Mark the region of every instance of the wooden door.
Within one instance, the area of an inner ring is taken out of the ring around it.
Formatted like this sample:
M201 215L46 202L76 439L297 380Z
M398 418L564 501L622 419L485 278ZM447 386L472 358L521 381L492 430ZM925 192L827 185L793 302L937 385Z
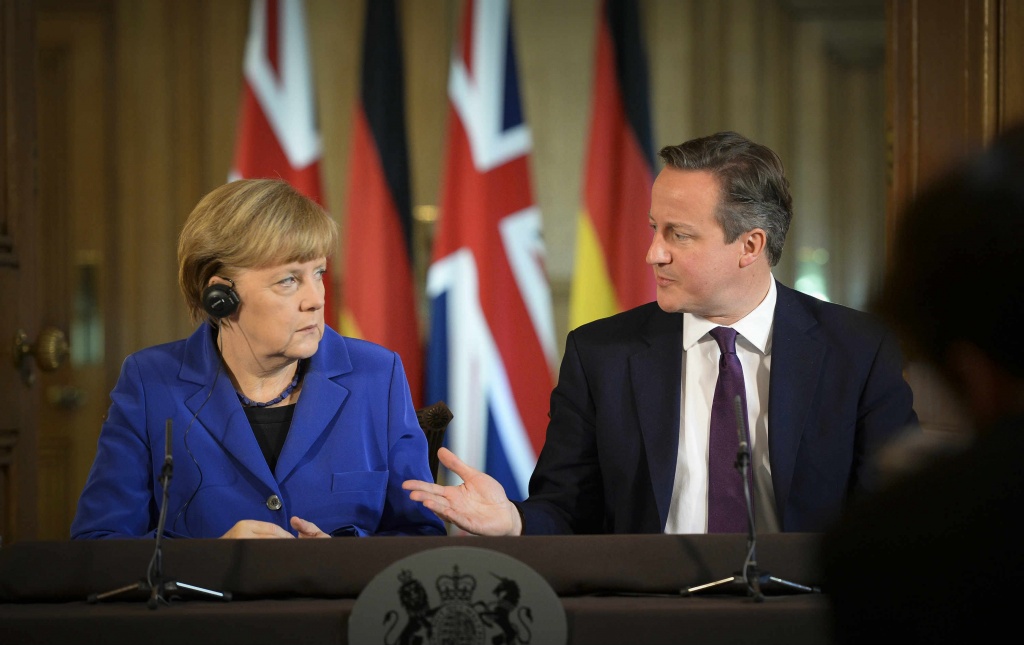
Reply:
M0 6L0 44L4 62L0 76L0 103L3 107L4 127L0 129L0 149L5 151L0 170L0 340L4 349L0 366L0 536L5 544L35 537L37 529L37 510L35 410L34 400L38 370L31 356L17 358L21 349L37 340L42 321L36 305L39 286L36 237L39 230L35 207L34 14L32 0L5 0ZM24 340L14 341L22 333Z
M94 458L97 439L109 398L108 378L105 372L107 335L114 319L108 304L113 213L111 156L115 90L112 73L112 4L101 2L80 5L46 2L37 4L37 44L38 210L45 214L46 234L39 239L46 258L38 272L46 287L38 296L38 307L52 324L67 331L70 344L69 361L58 369L40 374L37 396L39 508L38 539L67 539L79 496Z
M105 347L109 326L109 239L113 220L111 154L113 113L111 3L94 2L83 5L15 0L3 4L0 27L5 62L0 87L6 122L0 136L7 152L0 177L3 209L0 213L0 341L6 349L0 375L0 535L7 544L16 540L67 539L74 508L92 460L109 390Z

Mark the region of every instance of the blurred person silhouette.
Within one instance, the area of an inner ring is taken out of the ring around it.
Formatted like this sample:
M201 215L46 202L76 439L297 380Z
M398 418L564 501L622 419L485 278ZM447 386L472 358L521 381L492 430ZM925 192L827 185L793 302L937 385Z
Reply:
M547 534L747 532L747 517L741 477L734 467L739 445L737 415L749 433L755 521L760 531L817 532L835 520L850 497L866 489L868 465L881 446L917 422L896 337L870 315L800 293L776 281L771 271L781 256L792 215L792 200L781 160L773 151L734 132L722 132L661 149L664 166L653 184L648 220L653 236L646 258L657 284L657 301L581 326L568 335L557 384L551 396L547 434L524 501L512 503L496 480L466 465L448 449L439 450L440 461L463 480L458 486L440 486L425 478L404 483L412 498L469 533L489 535ZM743 412L735 412L734 395L741 397Z
M960 398L974 428L969 445L948 455L923 454L917 468L896 477L878 493L859 500L822 539L823 588L833 600L835 639L841 643L901 642L909 643L1020 642L1017 589L1024 575L1020 531L1024 492L1024 345L1019 334L1024 315L1024 291L1018 279L1023 264L1019 238L1024 215L1024 128L1018 125L1002 133L983 151L947 172L910 203L898 224L892 261L878 306L903 339L909 355L933 365Z
M369 342L340 336L324 322L326 259L337 248L337 225L320 206L281 180L253 179L230 182L213 190L201 200L186 220L178 244L179 285L196 328L188 338L138 351L125 359L100 436L96 455L71 528L73 538L153 537L157 528L162 492L160 477L165 457L165 422L172 422L174 472L170 483L166 537L281 538L380 535L444 535L444 525L434 514L408 499L400 484L409 477L430 478L426 439L418 423L402 363L396 353Z

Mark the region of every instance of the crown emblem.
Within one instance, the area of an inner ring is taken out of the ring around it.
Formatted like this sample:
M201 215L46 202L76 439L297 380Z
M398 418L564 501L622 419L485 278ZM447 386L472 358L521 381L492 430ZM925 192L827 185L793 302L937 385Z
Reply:
M471 575L460 575L458 566L454 565L452 576L445 575L439 576L436 581L436 587L440 595L443 602L460 601L468 603L471 599L476 586L476 579Z

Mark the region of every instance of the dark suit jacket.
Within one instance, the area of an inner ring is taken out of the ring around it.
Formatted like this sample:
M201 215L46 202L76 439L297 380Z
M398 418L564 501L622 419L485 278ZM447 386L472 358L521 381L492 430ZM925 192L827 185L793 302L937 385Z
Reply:
M557 386L552 393L547 437L531 480L529 499L519 504L524 520L524 534L592 533L662 533L668 514L677 455L682 361L682 313L664 313L655 302L631 310L582 326L569 334ZM769 455L781 531L820 532L836 519L849 495L863 487L872 454L886 441L916 422L911 391L902 376L902 357L894 337L869 315L810 297L779 284L772 332L770 389L768 411Z

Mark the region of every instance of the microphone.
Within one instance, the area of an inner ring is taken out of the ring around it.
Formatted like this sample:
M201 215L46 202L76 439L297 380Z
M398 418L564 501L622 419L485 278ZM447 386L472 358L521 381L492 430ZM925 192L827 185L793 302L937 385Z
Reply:
M153 554L147 571L146 582L149 586L150 597L146 605L151 609L156 609L161 602L166 602L164 592L167 585L163 577L162 564L162 543L167 514L167 507L169 500L169 484L172 477L173 469L172 434L172 419L167 417L165 425L165 456L160 478L162 489L162 501L159 513Z
M748 587L748 592L753 598L755 602L761 602L765 599L759 583L761 575L758 570L756 558L756 535L751 488L748 474L750 458L750 452L741 397L737 394L734 398L734 407L737 427L738 441L738 451L735 466L742 478L748 519L748 552L742 570L742 576Z
M164 469L168 471L172 469L173 465L172 434L172 419L167 417L165 427L165 446ZM168 472L167 477L170 478L170 472Z
M763 602L765 598L763 585L774 586L793 592L820 593L820 588L801 584L777 577L759 568L756 555L756 546L757 538L751 484L751 478L748 474L751 455L748 442L749 434L746 427L746 419L742 409L742 404L739 394L734 398L739 444L736 466L742 476L748 517L748 553L742 569L742 577L746 583L749 595L753 597L754 602Z
M734 465L742 478L747 514L748 531L747 552L741 570L730 577L686 588L681 592L687 595L712 591L741 591L758 603L765 601L765 591L784 591L792 593L821 593L820 588L801 584L780 578L759 569L756 556L756 545L757 539L749 467L751 455L745 412L741 397L737 394L734 398L734 406L738 439L738 448L736 461Z
M738 441L737 467L743 467L750 462L750 453L745 424L744 419L744 415L741 397L737 394L734 398L734 406L737 429Z
M169 485L172 477L173 465L172 419L167 417L165 425L165 455L160 477L160 482L163 490L154 542L154 550L146 570L145 576L141 581L106 592L89 594L86 599L90 604L126 592L135 590L148 592L147 607L154 610L162 604L168 604L173 594L185 589L228 601L232 600L230 592L219 592L178 581L164 576L162 565L162 549L169 499ZM187 450L187 428L185 438Z

